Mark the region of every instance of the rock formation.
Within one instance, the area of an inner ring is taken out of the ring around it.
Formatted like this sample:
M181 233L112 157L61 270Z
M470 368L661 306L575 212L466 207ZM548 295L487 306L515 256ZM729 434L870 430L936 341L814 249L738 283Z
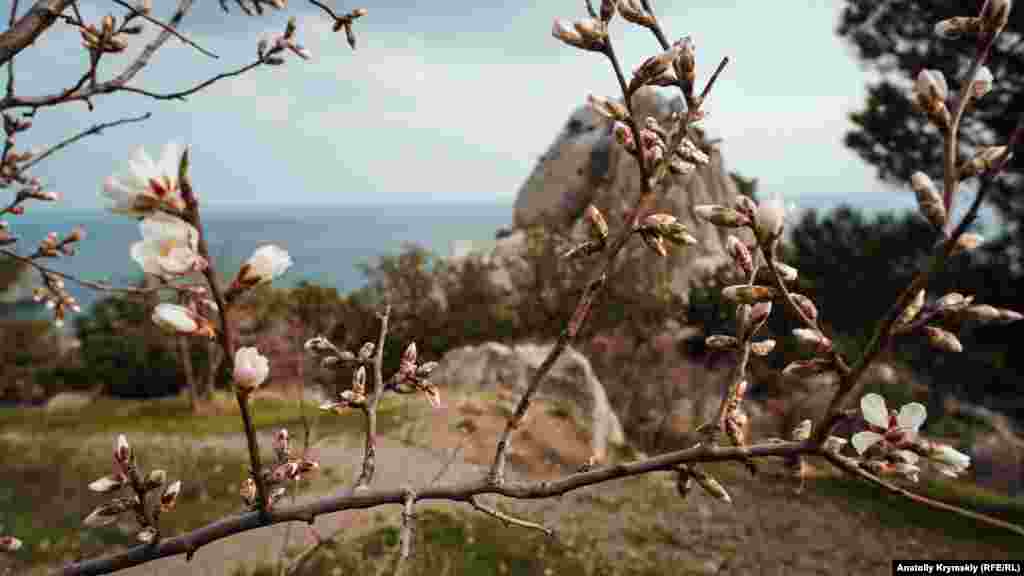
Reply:
M527 388L530 378L550 351L551 345L522 344L512 347L492 342L449 351L443 358L430 379L443 390L467 393L511 391L518 397ZM591 447L595 456L602 460L606 457L609 446L623 444L625 439L620 421L610 405L604 388L584 356L571 348L567 348L549 373L540 391L541 396L563 401L585 424L584 428L590 433Z
M614 233L624 214L636 199L640 189L640 174L635 159L614 141L609 121L584 105L574 112L519 191L514 208L514 227L520 229L540 223L571 228L579 221L585 207L591 202L604 213ZM700 131L694 130L692 136L695 143L709 154L711 162L687 176L669 176L662 184L652 207L655 211L671 213L687 226L700 243L692 248L671 250L667 264L672 272L672 290L685 298L691 282L704 275L723 259L725 233L696 217L692 210L697 205L711 203L731 205L740 192L726 170L720 150L706 141ZM639 124L643 125L648 116L665 123L672 112L684 109L681 98L669 99L653 88L640 89L633 97L633 108ZM641 242L631 244L630 258L644 253Z

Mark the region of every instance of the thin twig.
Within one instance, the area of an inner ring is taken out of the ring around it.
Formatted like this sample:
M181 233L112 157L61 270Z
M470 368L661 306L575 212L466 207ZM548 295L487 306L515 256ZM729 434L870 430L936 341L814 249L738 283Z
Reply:
M263 60L261 59L233 71L220 73L198 84L191 88L176 92L168 93L157 93L129 86L121 86L116 89L147 96L159 100L178 100L185 101L187 97L211 85L220 80L237 76L249 71L263 64Z
M222 293L214 262L209 256L208 246L198 207L194 204L187 209L186 220L198 230L198 252L209 264L203 272L217 307L221 328L217 333L219 344L224 353L222 362L227 364L228 380L233 372L235 348L229 322L229 304ZM267 521L269 504L267 487L262 468L257 438L248 400L250 396L241 388L236 388L236 399L240 410L249 453L251 473L257 488L257 503L260 520ZM188 181L183 179L181 183L184 197L193 197ZM229 387L231 382L224 382Z
M508 421L496 448L494 459L488 475L489 482L500 486L504 481L504 471L512 433L521 426L534 396L537 392L542 381L565 349L575 338L588 316L594 300L605 284L616 258L635 231L641 210L649 197L653 196L650 186L649 173L640 146L638 123L632 118L631 95L609 37L604 53L611 63L616 74L630 118L627 119L638 144L637 158L641 175L641 192L631 212L626 218L627 224L608 249L604 266L595 278L588 283L582 294L569 323L560 334L554 346L533 376L527 389L520 399L512 416Z
M905 489L882 479L838 455L830 452L823 453L827 460L838 468L844 471L885 489L893 493L929 507L954 513L958 515L976 520L982 523L1012 531L1019 535L1024 536L1024 527L984 514L965 509L954 505L928 498Z
M466 501L471 504L474 509L500 520L508 526L516 526L540 531L549 537L553 537L554 531L540 524L516 518L503 513L495 509L490 508L483 504L475 497L470 497Z
M91 135L100 135L104 129L115 127L120 125L148 120L153 114L148 112L140 116L123 118L118 120L104 123L96 124L85 130L68 138L49 148L28 162L20 166L19 172L23 172L35 165L54 153L75 142Z
M201 53L207 56L215 59L219 58L217 55L205 49L179 32L174 28L156 19L149 16L122 0L111 0L115 3L129 10L132 15L139 17L153 24L170 33L184 43L194 48Z
M386 304L384 312L378 315L381 325L373 363L374 378L371 394L363 409L366 423L366 430L365 449L361 472L354 487L354 492L368 487L373 479L375 468L377 425L377 408L385 387L383 377L383 360L384 346L387 335L389 318L391 311L391 304Z
M975 220L985 197L999 174L1008 165L1009 153L1024 140L1024 113L1022 113L1007 145L1007 153L1000 162L990 173L983 176L977 193L969 209L953 232L945 241L940 243L927 268L921 271L904 291L879 323L862 356L842 379L836 393L831 400L824 424L814 432L813 438L819 445L825 441L832 429L842 418L843 405L857 392L859 380L870 364L887 345L892 335L892 327L901 314L920 290L926 289L930 278L941 270L950 256L955 250L960 237Z
M105 283L80 279L72 275L54 270L41 264L34 259L20 255L7 249L0 248L0 254L36 268L40 272L53 275L76 283L82 286L105 292L111 292L140 295L144 295L157 292L162 289L171 289L180 291L187 290L190 285L176 285L170 284L154 286L150 288L132 287L118 287Z

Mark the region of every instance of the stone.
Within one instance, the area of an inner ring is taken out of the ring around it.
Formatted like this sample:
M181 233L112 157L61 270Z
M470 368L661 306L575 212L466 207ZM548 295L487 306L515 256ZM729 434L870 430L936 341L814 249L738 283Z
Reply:
M82 409L93 401L93 395L88 393L68 392L62 392L57 394L48 400L45 405L45 410L52 413L57 412L73 411Z
M514 229L522 229L539 224L577 230L577 234L582 237L582 213L591 202L603 212L615 235L617 226L640 193L640 170L634 158L614 141L611 122L592 111L588 106L580 106L571 116L518 192L514 208ZM711 162L687 176L668 176L650 206L654 212L665 212L676 216L699 241L698 247L670 248L668 264L672 272L671 284L673 291L686 299L692 280L705 277L726 260L724 241L729 233L697 218L692 209L699 204L719 204L731 206L740 192L728 173L720 150L706 140L700 131L693 130L691 139L710 156ZM634 112L641 126L649 115L665 125L669 115L684 108L681 98L670 99L654 88L647 87L637 91L633 97ZM657 258L639 243L631 243L630 258L643 253L648 258ZM745 230L737 235L749 243L753 237Z
M531 376L551 350L552 345L525 343L513 346L490 342L475 346L469 346L449 351L440 361L430 380L442 389L468 393L490 391L500 396L505 391L513 391L517 397L527 389ZM538 397L565 401L580 417L590 435L591 449L598 460L605 460L610 446L624 444L625 439L621 423L610 405L604 388L585 356L570 347L565 349L541 386Z

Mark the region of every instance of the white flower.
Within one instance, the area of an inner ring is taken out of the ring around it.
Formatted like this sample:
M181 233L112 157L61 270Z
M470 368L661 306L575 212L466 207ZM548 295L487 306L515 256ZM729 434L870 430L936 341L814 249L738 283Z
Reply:
M777 238L781 233L785 223L786 207L784 204L784 196L780 193L774 193L770 199L763 201L759 203L756 215L756 229L755 231L759 238L765 241L771 241Z
M929 459L933 461L934 466L943 474L950 477L956 477L970 466L970 457L948 445L940 444L934 446L929 455Z
M266 245L255 250L251 257L242 265L234 282L233 289L248 288L268 282L283 274L293 263L287 251L275 245Z
M994 78L990 70L985 66L981 66L977 72L971 86L971 90L974 98L978 99L990 92L993 86Z
M182 306L166 303L161 303L155 307L152 317L153 322L162 328L172 333L187 335L200 335L213 338L215 334L212 325L208 320L200 316L188 308Z
M233 377L237 385L244 390L251 391L259 387L265 380L269 373L269 360L264 356L260 355L256 347L242 347L235 352Z
M111 176L106 179L101 195L115 201L108 208L111 212L132 215L143 215L152 213L163 207L179 211L184 209L186 205L178 185L177 176L182 153L180 146L174 143L167 143L159 162L155 163L142 147L136 150L129 161L129 170L127 175L121 177Z
M143 240L133 244L130 250L131 256L142 268L145 273L160 276L174 276L205 269L209 263L197 253L199 232L191 225L176 217L163 213L155 213L142 220L139 225Z
M862 414L866 422L877 430L867 430L854 434L851 438L851 443L858 454L862 454L873 445L883 440L896 444L913 440L926 417L926 408L918 403L909 403L903 406L893 419L888 411L883 397L873 392L862 397L861 404Z

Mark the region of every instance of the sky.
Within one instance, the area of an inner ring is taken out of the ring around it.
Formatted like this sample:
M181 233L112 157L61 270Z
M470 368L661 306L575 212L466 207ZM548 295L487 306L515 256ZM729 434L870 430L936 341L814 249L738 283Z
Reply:
M104 177L125 171L130 151L141 145L154 156L169 139L193 146L193 179L205 205L232 208L293 204L510 203L571 112L590 94L618 96L618 86L605 57L569 47L551 36L552 20L585 17L581 0L547 0L508 2L406 2L387 0L353 4L327 0L340 13L363 5L370 13L355 23L359 49L351 52L342 33L332 33L330 18L307 2L291 0L285 10L248 18L237 9L224 15L217 2L199 2L183 23L182 32L220 57L212 60L172 38L132 84L155 92L179 90L253 61L260 35L282 31L289 15L298 18L298 40L314 53L309 62L289 54L283 67L265 67L217 83L183 102L154 100L131 93L99 96L91 113L82 102L41 110L19 146L46 146L94 124L151 111L150 121L108 129L41 163L36 172L50 189L63 193L65 208L98 209L104 204L98 196ZM850 48L834 35L841 2L790 0L783 15L775 2L707 0L651 2L671 40L690 34L696 43L698 83L701 87L722 57L731 59L705 107L710 113L703 125L712 137L721 138L727 168L760 180L759 193L783 192L788 199L840 195L856 204L863 194L886 194L903 205L913 201L910 189L877 182L873 169L841 145L848 113L860 108L871 72L860 68ZM58 24L16 60L18 95L42 94L62 88L86 69L88 60L75 30ZM651 34L616 17L610 32L627 74L660 49ZM110 57L100 68L100 79L116 74L157 31L151 25L123 54ZM112 2L81 1L85 21L124 12ZM167 20L176 2L156 0L154 16Z

